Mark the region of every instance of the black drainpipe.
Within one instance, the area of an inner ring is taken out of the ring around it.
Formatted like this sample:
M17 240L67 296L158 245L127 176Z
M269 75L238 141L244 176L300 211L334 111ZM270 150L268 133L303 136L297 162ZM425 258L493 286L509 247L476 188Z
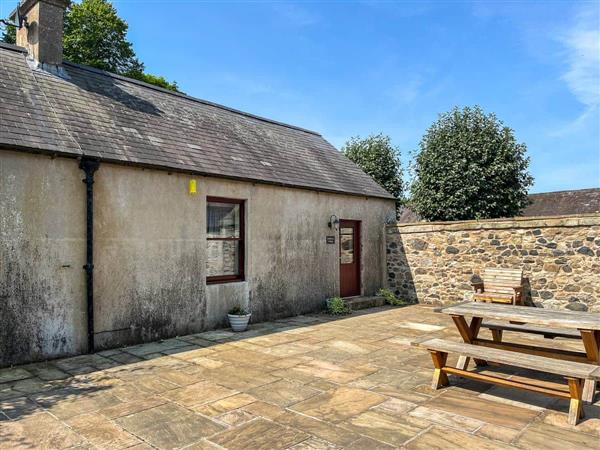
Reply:
M93 192L94 174L100 165L99 161L90 159L82 159L80 162L80 167L85 173L85 179L81 180L86 184L86 263L83 267L86 273L87 312L88 353L94 353L94 307L93 284L93 225L94 221L93 210Z

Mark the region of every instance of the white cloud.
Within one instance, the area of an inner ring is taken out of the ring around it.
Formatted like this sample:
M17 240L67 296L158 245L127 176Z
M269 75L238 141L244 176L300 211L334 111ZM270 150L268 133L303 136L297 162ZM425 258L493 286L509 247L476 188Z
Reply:
M598 104L594 105L593 104L586 107L584 111L576 118L566 123L557 125L548 132L548 136L554 138L560 138L577 134L581 135L590 129L590 127L598 127L598 117L599 109Z
M563 53L566 66L564 73L561 77L574 97L584 106L584 110L579 116L567 123L554 128L548 133L551 137L556 138L579 134L589 129L598 127L598 116L600 109L600 10L593 6L586 6L579 9L575 16L569 29L561 33L557 37L563 48Z
M588 107L597 107L600 102L600 11L596 5L580 9L571 29L559 38L566 50L566 58L568 65L568 69L562 77L577 100Z

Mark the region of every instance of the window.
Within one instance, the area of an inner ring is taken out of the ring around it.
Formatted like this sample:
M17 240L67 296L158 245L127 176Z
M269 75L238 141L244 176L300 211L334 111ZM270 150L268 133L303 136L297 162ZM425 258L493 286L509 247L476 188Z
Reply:
M341 264L352 264L354 261L354 228L350 227L346 228L340 228L340 260Z
M212 283L244 280L244 201L212 197L207 197L207 282Z

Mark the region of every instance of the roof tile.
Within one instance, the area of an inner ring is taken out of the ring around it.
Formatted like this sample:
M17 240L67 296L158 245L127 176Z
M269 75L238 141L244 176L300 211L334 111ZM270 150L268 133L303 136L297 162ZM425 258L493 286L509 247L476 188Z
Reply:
M317 133L266 119L127 79L91 68L67 63L63 65L65 77L31 69L22 53L0 45L0 114L2 121L0 132L0 145L30 147L77 156L91 156L115 162L124 162L283 185L385 198L393 197Z

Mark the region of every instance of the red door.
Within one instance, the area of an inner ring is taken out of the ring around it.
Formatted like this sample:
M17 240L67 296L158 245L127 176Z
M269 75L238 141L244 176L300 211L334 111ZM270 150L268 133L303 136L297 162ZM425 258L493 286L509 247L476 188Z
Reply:
M344 220L340 220L339 231L340 261L340 297L347 297L360 295L360 221Z

